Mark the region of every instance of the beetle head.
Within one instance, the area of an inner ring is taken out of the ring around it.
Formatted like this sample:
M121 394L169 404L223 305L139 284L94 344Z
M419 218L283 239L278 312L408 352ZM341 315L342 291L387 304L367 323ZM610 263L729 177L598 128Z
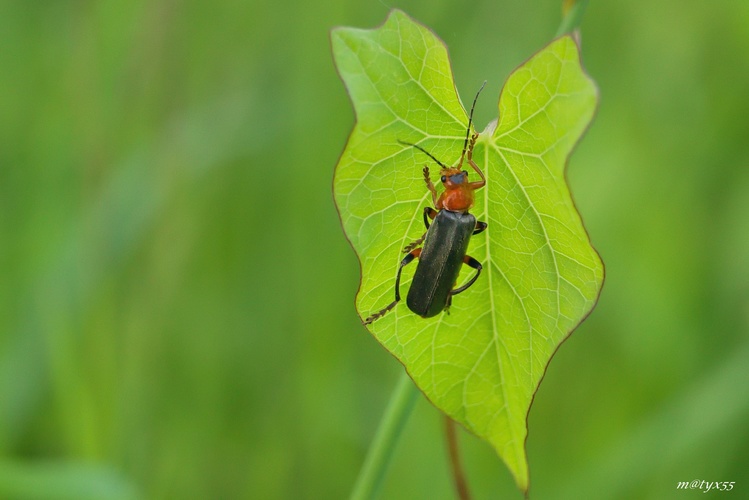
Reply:
M455 167L451 167L442 169L441 170L441 175L440 179L446 189L457 188L464 184L466 184L468 180L468 172Z

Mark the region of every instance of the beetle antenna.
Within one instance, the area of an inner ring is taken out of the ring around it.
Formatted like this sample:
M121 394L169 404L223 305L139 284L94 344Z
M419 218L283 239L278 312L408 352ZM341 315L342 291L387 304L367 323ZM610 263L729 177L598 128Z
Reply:
M460 161L458 167L462 164L465 155L467 151L468 143L470 135L471 128L472 122L472 118L476 103L480 93L486 85L487 81L485 80L475 96L470 112L469 117L469 121L466 133L464 144L463 152L462 152Z
M414 147L418 149L427 155L439 165L444 169L445 169L449 168L446 166L441 162L437 159L430 153L420 146L416 144L410 143L404 141L398 140L399 143L405 145Z

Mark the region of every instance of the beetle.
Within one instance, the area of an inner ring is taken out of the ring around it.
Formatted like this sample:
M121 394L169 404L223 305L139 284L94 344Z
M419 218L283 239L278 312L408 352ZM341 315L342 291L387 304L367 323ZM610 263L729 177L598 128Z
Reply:
M477 281L482 269L482 263L466 254L471 236L483 232L487 227L487 223L478 221L469 211L474 201L474 191L486 186L486 177L473 159L473 150L479 133L471 134L472 116L478 97L486 82L484 83L475 96L471 109L463 148L460 159L455 167L448 167L419 145L400 141L403 145L416 148L428 156L441 167L440 178L444 190L440 196L430 178L429 166L425 165L423 169L424 180L431 195L434 208L428 206L424 208L423 217L427 231L422 237L406 246L403 252L407 254L400 263L395 282L395 301L363 320L365 325L370 324L395 307L401 299L399 288L403 268L417 258L418 262L406 301L409 310L424 318L434 317L443 311L449 311L453 296L465 291ZM454 288L463 263L476 270L475 275L464 285ZM464 158L480 177L480 181L468 182L468 170L461 170Z

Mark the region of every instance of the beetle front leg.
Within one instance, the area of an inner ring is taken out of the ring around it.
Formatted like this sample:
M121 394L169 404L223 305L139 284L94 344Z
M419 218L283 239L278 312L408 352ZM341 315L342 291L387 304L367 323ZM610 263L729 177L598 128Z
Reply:
M429 168L425 164L423 171L424 179L427 185L428 190L431 192L433 204L438 206L438 197L436 189L430 178Z
M449 295L456 295L464 291L470 287L478 278L483 267L479 261L467 255L463 259L464 264L465 264L477 271L475 275L464 285L458 288L451 291Z
M371 315L364 320L363 325L369 325L395 307L395 306L401 299L399 291L400 280L403 267L405 266L420 256L422 249L418 248L411 251L401 262L397 274L395 286L395 300L385 308Z
M480 177L482 181L472 182L470 184L471 188L475 190L485 186L486 182L486 179L483 173L478 166L473 160L473 150L477 139L479 135L478 133L474 133L471 138L470 145L467 152L467 160L469 164L476 171Z

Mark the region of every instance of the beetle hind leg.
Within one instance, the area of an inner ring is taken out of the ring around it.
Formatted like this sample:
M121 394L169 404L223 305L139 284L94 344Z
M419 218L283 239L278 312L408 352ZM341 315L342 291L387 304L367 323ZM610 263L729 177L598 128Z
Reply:
M474 284L478 278L483 268L482 264L473 257L466 255L463 259L463 263L476 270L476 273L467 283L460 287L452 290L448 294L445 306L443 311L449 315L452 302L452 297L464 291ZM484 223L484 230L486 226Z
M403 259L400 264L397 274L395 286L395 300L383 309L367 317L363 322L364 325L368 325L372 323L383 316L389 311L395 307L395 306L401 299L399 291L400 280L403 267L405 266L421 255L421 248L417 248L409 252Z
M383 316L394 307L399 301L398 299L390 304L386 307L376 313L373 314L366 318L363 322L364 325L368 325L373 323L376 320Z
M464 265L465 264L477 271L475 275L464 285L451 291L450 296L456 295L464 291L474 284L478 278L483 268L482 264L474 258L468 255L463 258Z

